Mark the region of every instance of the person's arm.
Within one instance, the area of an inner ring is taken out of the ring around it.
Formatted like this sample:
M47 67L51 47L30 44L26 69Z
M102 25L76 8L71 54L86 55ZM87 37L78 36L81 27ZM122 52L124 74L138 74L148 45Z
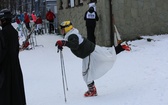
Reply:
M88 19L86 17L87 11L86 11L84 16L84 20Z
M65 46L69 47L70 49L74 50L78 49L79 45L79 39L77 35L73 34L71 34L68 38L68 40L58 40L55 45L56 46L58 46L58 49L62 50L62 47Z
M96 16L96 21L100 20L99 19L98 14L97 16L97 12L95 12Z
M71 49L78 49L79 45L79 39L77 35L73 34L71 34L68 38L68 42L67 40L65 46L69 47Z

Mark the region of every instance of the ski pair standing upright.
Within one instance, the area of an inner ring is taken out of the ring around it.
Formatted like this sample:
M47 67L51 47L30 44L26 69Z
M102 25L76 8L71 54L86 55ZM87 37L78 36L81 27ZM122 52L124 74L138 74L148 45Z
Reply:
M36 27L36 25L34 24L29 33L27 33L29 34L24 37L26 37L24 41L22 41L20 47L20 51L22 51L26 49L26 47L27 49L30 44L29 40L31 37L31 36L33 33ZM25 34L23 31L22 33L23 29L21 32L21 34ZM32 41L32 43L33 43L33 42Z

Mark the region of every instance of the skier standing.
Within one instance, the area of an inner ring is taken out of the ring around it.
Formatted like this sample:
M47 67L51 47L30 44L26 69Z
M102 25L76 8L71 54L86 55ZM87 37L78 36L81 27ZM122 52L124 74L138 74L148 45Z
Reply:
M54 19L57 17L55 15L51 10L50 8L46 15L46 18L49 23L49 34L55 33L54 32L54 24L53 26L54 22Z
M37 18L35 14L35 10L34 12L33 10L31 16L34 23L35 24Z
M26 105L26 102L24 88L23 77L20 64L19 58L18 53L19 55L19 46L18 37L18 33L15 29L11 24L12 15L10 11L6 9L4 9L0 11L0 26L2 26L2 30L0 30L0 105Z
M39 15L38 14L37 19L35 23L37 25L37 29L36 28L35 34L37 30L37 33L39 34L43 34L42 23L43 22L41 16Z
M78 57L83 59L82 72L83 78L87 85L88 89L84 94L85 97L95 96L97 95L97 91L94 82L94 80L99 78L105 74L105 73L111 69L116 59L116 54L120 53L120 52L125 50L130 51L130 47L128 45L124 44L123 45L119 44L118 46L114 47L106 48L108 47L101 47L97 45L94 44L94 43L83 37L81 35L77 29L73 27L71 22L69 21L65 21L60 24L62 34L64 35L64 40L59 40L56 42L56 46L61 50L63 49L63 46L65 46L69 47L73 54L77 56Z
M28 13L25 12L24 15L24 22L26 27L29 33L31 30L30 25L30 21Z
M96 44L96 40L95 33L94 34L96 26L96 21L100 20L99 19L99 18L96 11L95 11L93 7L90 7L88 11L86 11L84 18L85 22L86 20L87 35L87 39L94 43L95 44Z
M18 25L17 30L20 31L21 27L21 22L19 18L18 17L17 15L15 20Z

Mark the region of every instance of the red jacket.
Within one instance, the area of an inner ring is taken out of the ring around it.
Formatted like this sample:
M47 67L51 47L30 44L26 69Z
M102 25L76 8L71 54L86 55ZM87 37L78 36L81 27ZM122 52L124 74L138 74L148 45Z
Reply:
M35 22L37 18L35 14L33 13L31 14L33 22Z
M17 17L16 19L16 23L19 24L21 23L19 19Z
M54 13L50 11L48 11L46 15L46 19L50 21L54 20L55 16L56 17Z
M38 24L42 24L42 18L39 17L39 19L38 17L35 23Z
M30 23L30 21L29 17L27 13L25 13L24 18L24 22L26 23Z

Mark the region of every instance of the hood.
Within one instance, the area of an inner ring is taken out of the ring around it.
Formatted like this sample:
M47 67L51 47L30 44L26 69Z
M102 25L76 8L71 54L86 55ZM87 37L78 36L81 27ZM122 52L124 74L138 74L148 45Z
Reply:
M92 7L90 7L88 11L91 13L93 13L94 12L94 8Z

